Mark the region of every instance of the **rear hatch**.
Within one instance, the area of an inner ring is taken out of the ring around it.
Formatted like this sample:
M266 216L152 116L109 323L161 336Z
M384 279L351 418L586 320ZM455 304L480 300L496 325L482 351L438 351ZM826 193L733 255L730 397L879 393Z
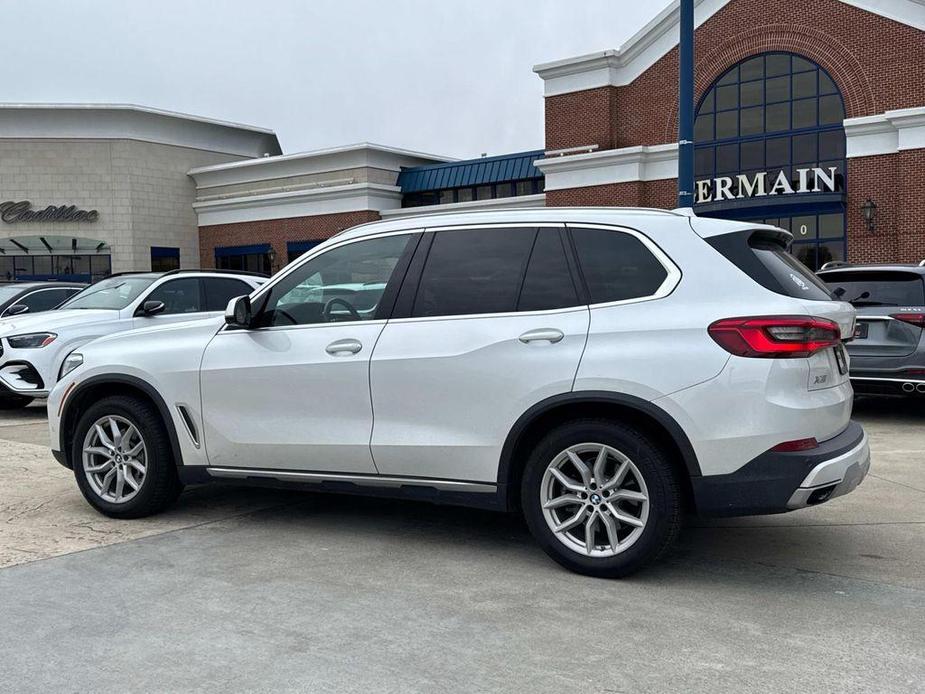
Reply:
M857 323L852 342L847 346L851 355L861 357L901 357L910 355L916 350L922 338L923 331L917 320L925 311L925 284L921 275L915 272L891 269L841 269L822 272L820 276L834 295L851 303L857 311Z
M710 236L704 239L712 246L756 282L771 291L800 301L806 315L830 320L838 325L842 340L850 340L855 331L855 310L851 304L833 297L825 283L786 250L792 237L786 231L769 228L762 228ZM810 374L807 386L810 391L841 385L848 380L848 362L844 345L840 345L818 352L809 357Z

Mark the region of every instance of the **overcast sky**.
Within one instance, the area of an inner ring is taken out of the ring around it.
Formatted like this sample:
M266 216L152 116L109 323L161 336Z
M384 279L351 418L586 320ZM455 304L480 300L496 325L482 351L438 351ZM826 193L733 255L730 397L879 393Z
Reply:
M286 153L366 141L458 157L495 154L543 147L542 81L531 71L533 64L619 46L668 4L668 0L469 0L465 2L409 0L0 0L4 26L0 65L1 100L13 102L108 102L131 103L274 128Z

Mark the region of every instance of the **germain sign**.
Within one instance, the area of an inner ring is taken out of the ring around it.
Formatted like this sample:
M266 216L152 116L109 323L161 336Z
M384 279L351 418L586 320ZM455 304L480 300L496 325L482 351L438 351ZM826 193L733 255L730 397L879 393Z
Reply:
M8 201L0 203L0 220L7 224L38 222L97 222L99 215L98 210L84 210L72 205L48 206L43 209L34 210L30 201Z
M792 182L786 172L782 170L773 178L766 172L759 172L751 175L745 174L696 181L695 203L700 203L781 195L827 192L837 192L837 167L819 168L796 168L797 179Z

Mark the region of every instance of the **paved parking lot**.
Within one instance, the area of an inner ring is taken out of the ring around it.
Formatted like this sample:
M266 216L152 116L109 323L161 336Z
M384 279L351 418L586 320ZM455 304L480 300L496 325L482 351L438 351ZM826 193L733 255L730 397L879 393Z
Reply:
M38 406L16 415L0 413L0 638L0 689L12 691L272 690L352 692L597 691L923 691L925 665L925 402L859 401L856 412L872 436L873 473L854 494L823 506L787 515L691 523L667 560L630 580L608 581L579 577L561 570L534 546L519 518L431 505L212 486L186 491L175 509L157 518L129 522L104 519L83 502L70 475L47 453L44 413Z

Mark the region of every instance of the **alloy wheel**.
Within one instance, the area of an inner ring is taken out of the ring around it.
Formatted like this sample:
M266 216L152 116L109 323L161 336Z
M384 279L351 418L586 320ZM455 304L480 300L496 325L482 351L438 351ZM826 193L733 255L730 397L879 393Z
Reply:
M136 496L142 487L148 470L146 445L137 427L124 417L109 415L97 420L88 430L83 443L82 462L87 481L95 494L105 501L118 504L127 502Z
M640 471L630 458L613 447L598 443L583 443L571 446L558 454L547 467L540 488L540 502L544 518L557 540L573 551L592 557L611 557L624 551L634 544L644 531L649 514L649 494Z

